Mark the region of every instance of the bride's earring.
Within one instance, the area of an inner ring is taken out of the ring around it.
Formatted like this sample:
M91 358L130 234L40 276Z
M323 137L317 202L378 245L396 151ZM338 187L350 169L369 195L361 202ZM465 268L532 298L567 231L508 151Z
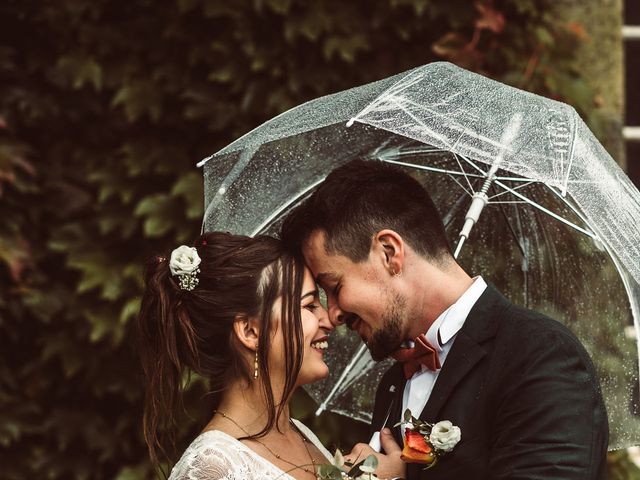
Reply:
M256 344L255 356L254 365L254 380L257 379L258 375L259 364L258 361L258 349Z

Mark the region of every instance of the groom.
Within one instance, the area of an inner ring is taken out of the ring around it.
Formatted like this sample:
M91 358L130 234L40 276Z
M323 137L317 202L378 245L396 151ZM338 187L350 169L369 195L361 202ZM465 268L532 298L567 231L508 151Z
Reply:
M378 455L382 472L396 471L400 451L390 439L390 433L402 445L402 432L396 427L405 409L431 424L445 419L460 427L462 440L429 471L416 464L407 465L406 479L566 479L585 480L605 478L608 431L606 412L590 358L575 336L557 321L510 303L480 276L472 278L458 265L452 255L439 214L425 189L409 175L383 162L355 160L334 170L310 198L289 215L282 228L282 238L291 248L303 254L316 279L327 295L330 319L335 325L345 324L360 335L375 361L390 356L409 361L395 363L385 374L377 391L371 432L387 427L392 431L381 436L387 455ZM414 356L408 348L417 341L428 350L430 355ZM360 444L350 456L366 456L372 449Z

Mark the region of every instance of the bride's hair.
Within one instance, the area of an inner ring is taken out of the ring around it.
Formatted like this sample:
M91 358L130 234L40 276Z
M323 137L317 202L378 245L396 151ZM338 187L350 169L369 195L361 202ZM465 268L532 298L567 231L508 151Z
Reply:
M242 345L234 333L233 325L240 314L260 319L261 325L258 342L259 375L257 379L267 400L268 421L263 430L253 437L261 437L274 427L287 402L276 403L269 379L268 362L273 303L282 295L282 308L280 314L284 344L286 379L282 398L287 398L293 391L302 360L302 336L300 302L304 268L302 260L287 253L279 240L267 236L247 237L215 232L202 234L194 243L201 261L197 287L192 290L180 289L179 279L171 275L168 257L156 257L149 262L145 277L145 290L136 326L137 346L142 363L145 386L143 428L152 461L157 464L161 457L167 459L175 453L175 436L177 415L182 407L181 385L186 372L194 372L208 380L213 397L214 408L219 402L223 391L231 383L242 379L247 382L253 382L253 360L250 365L241 356Z

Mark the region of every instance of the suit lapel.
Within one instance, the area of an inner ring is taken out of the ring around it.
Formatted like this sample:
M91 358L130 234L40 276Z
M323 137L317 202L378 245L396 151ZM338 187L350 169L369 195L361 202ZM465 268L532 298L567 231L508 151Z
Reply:
M391 375L392 380L389 386L385 400L385 410L381 420L383 423L385 418L389 412L388 418L385 424L381 425L380 429L385 426L389 427L399 445L403 445L402 436L399 427L394 427L399 421L401 413L403 393L406 382L401 363L396 363L391 368L395 370Z
M372 435L386 426L391 430L396 441L401 447L403 443L399 428L394 426L399 422L404 388L406 381L401 363L396 362L392 365L383 378L381 386L377 393L372 421L370 434Z
M509 303L491 284L486 289L471 310L463 326L457 335L435 384L428 401L419 418L428 421L435 421L440 411L456 386L486 354L481 344L488 339L494 336L497 329L500 311Z
M400 420L402 413L401 411L402 407L403 394L406 381L402 368L400 368L400 376L397 383L395 394L392 401L390 417L388 423L389 428L391 429L395 439L401 447L403 444L403 435L400 426L394 427Z
M437 379L428 401L420 416L421 419L429 421L436 421L438 413L455 387L479 361L483 358L486 352L472 339L461 331L456 338L451 350L448 355L444 366Z

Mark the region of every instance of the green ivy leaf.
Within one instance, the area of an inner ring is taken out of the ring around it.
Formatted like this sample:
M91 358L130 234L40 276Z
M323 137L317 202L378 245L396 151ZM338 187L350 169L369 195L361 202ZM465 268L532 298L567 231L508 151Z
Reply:
M103 75L102 68L94 58L81 56L63 56L58 61L57 65L58 69L72 77L72 84L74 89L79 89L83 87L88 83L92 85L96 91L101 91L103 86Z
M140 297L134 297L126 302L121 311L120 315L119 320L121 324L126 324L132 318L136 317L140 311L141 299Z
M291 0L266 0L266 5L272 10L277 13L282 15L286 14L289 10L291 6Z
M190 219L201 219L203 214L203 200L204 196L203 189L203 181L201 173L196 171L192 171L180 177L180 178L174 185L171 192L172 196L180 196L184 198L187 205L186 216Z

